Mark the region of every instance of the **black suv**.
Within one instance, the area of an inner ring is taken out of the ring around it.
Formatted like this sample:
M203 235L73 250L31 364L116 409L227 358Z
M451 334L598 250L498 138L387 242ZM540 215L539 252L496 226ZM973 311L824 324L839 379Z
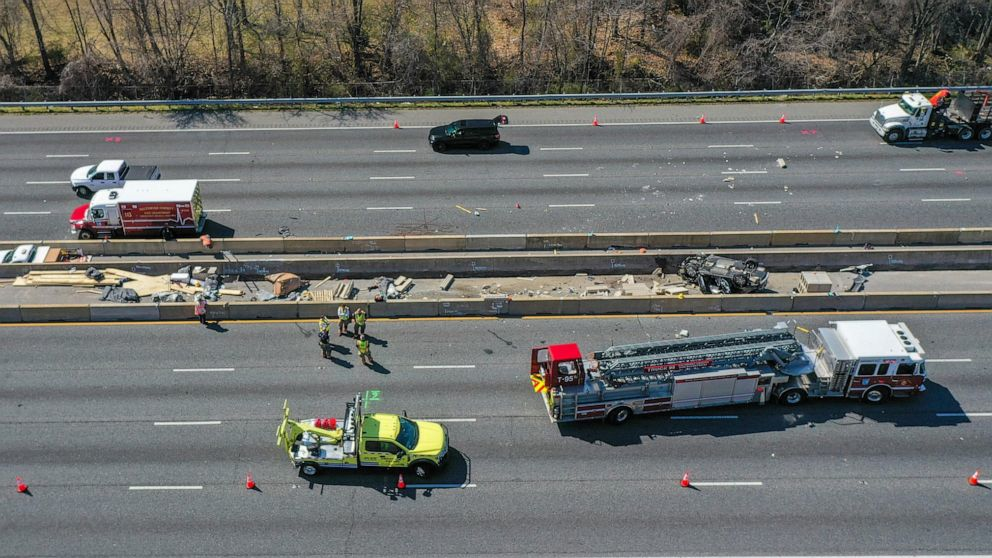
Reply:
M490 149L499 144L500 136L498 129L498 124L508 124L508 119L504 114L489 120L479 119L455 121L448 125L435 127L430 130L429 141L434 151L443 152L452 147L462 147L477 146L483 149Z

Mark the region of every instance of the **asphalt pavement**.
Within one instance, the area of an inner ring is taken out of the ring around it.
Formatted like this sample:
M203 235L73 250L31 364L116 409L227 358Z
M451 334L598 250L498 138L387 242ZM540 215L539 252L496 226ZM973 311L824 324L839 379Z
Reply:
M73 196L67 181L71 169L107 158L125 158L133 164L159 164L165 178L201 178L204 203L209 215L208 232L216 236L276 236L283 227L296 236L424 234L489 234L509 232L589 232L985 226L991 209L989 145L973 142L885 145L866 122L877 102L680 105L637 107L508 108L449 110L287 113L111 114L3 115L0 119L0 204L0 237L7 239L68 238L68 213L86 201ZM458 118L493 116L501 111L511 118L498 147L490 151L468 150L434 153L426 141L428 127Z
M979 341L988 312L905 313L887 315L703 316L612 317L585 319L517 319L373 320L369 325L377 367L361 366L353 349L331 361L321 360L313 323L127 324L0 327L4 342L0 357L0 476L12 484L0 493L0 555L63 556L240 555L263 556L354 555L534 555L951 554L988 552L991 491L966 482L975 469L992 470L992 407L988 381L990 349ZM577 341L585 354L611 344L673 337L680 329L698 335L769 326L789 318L808 328L855 318L905 321L920 340L930 360L928 391L919 398L874 407L851 401L817 401L801 407L726 407L663 417L640 417L619 428L596 423L553 425L528 379L529 349L545 343ZM450 431L454 459L430 486L395 490L395 473L341 472L302 478L276 445L275 432L284 399L296 417L342 416L346 399L364 390L380 390L374 409L445 421ZM14 491L15 475L28 484L30 496ZM696 489L680 488L679 479L688 470ZM250 471L259 490L244 488Z

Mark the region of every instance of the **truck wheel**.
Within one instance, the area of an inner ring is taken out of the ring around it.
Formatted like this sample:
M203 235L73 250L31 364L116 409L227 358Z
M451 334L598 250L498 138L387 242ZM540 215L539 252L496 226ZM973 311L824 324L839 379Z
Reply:
M90 230L86 229L82 229L78 234L78 240L90 240L95 237L94 233Z
M429 478L434 474L436 467L433 463L427 462L415 462L410 467L410 471L412 475L419 479L425 479Z
M611 410L606 419L610 424L619 425L626 423L634 415L630 408L626 407L618 407L612 410Z
M435 151L443 153L443 152L447 151L447 144L442 142L438 142L433 145L435 146L434 147Z
M87 187L83 186L79 186L76 190L77 195L87 198L91 197L93 195L93 191Z
M782 392L777 399L780 404L787 406L798 406L806 400L806 394L804 390L800 388L791 388Z
M984 141L988 141L992 136L992 127L985 127L978 132L978 136L980 140Z
M862 400L870 404L879 404L885 402L890 394L886 388L875 387L868 390L862 395Z
M316 464L308 462L306 462L301 465L301 471L304 475L309 476L315 476L318 472L318 468Z
M889 143L895 143L901 141L903 138L903 132L898 129L894 129L887 132L884 137L885 141Z
M959 130L958 134L958 138L963 141L967 141L973 139L974 135L974 132L972 128L965 126Z

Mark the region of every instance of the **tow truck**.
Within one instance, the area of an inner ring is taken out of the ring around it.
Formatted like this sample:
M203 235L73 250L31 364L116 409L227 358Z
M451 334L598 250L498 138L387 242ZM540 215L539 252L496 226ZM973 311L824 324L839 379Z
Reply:
M950 90L942 89L929 99L918 92L906 92L898 103L884 106L875 111L869 121L874 130L888 143L947 137L968 141L976 137L982 141L988 141L992 136L992 91L977 90L960 92L952 96Z
M926 369L923 349L905 323L872 320L834 322L832 326L811 330L781 323L772 328L718 335L614 346L583 358L576 343L550 345L531 349L531 379L534 390L540 393L553 423L601 419L621 425L636 414L658 413L722 405L776 402L791 407L813 398L851 398L875 405L893 397L907 397L925 391ZM806 344L800 342L795 332L806 333Z
M428 478L444 465L448 451L448 430L440 423L410 419L405 416L380 413L365 413L363 409L363 397L360 392L346 404L345 416L339 427L336 418L320 418L301 420L291 419L287 400L284 404L282 421L277 431L277 444L285 449L291 461L307 476L314 476L322 469L356 469L360 467L376 467L394 469L408 469L416 477L422 479Z

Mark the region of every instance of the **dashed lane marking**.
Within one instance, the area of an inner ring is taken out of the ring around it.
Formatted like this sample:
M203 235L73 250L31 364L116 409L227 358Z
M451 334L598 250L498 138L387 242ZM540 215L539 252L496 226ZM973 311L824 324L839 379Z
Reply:
M668 417L674 420L735 420L739 418L737 415L685 415L681 416L677 415L672 415Z
M576 208L591 207L595 207L595 204L549 204L548 207L551 208Z
M49 215L53 212L49 211L6 211L2 213L5 215L9 215L13 216L18 215Z
M971 198L926 198L921 200L921 202L967 202L971 201Z
M209 152L208 155L211 156L229 156L250 155L251 153L246 151L244 152Z
M220 178L216 179L196 179L200 182L239 182L242 180L239 178Z
M367 207L366 210L411 210L415 209L411 206L397 206L393 207Z
M373 180L412 180L416 178L413 176L373 176L368 179Z
M583 147L542 147L538 149L541 151L564 151L583 150Z
M91 155L85 154L49 154L44 157L49 158L87 158Z
M235 368L174 368L172 372L231 372L235 371Z
M71 184L71 181L28 181L24 183L27 185L56 185Z
M143 485L139 485L137 486L129 486L127 490L139 491L162 490L203 490L203 485L164 485L159 486Z
M752 148L755 146L752 144L729 144L725 145L708 145L707 148Z
M417 151L416 149L392 149L388 150L374 150L373 153L413 153Z
M767 174L768 172L767 170L753 171L742 170L740 171L722 171L721 174L726 175L737 175L758 174Z
M697 487L713 487L736 486L763 486L762 481L716 481L712 482L691 482L690 485Z
M930 363L968 363L972 362L972 358L951 358L937 359L929 358L925 360Z
M463 483L461 484L407 484L405 488L412 489L437 489L448 488L452 489L457 488L474 488L478 486L473 483Z
M543 174L543 177L547 178L580 177L589 177L589 173L566 173L564 174Z
M444 418L438 419L437 417L433 419L424 419L426 420L435 422L468 423L472 423L477 422L477 418Z
M750 206L755 205L778 205L783 203L780 201L739 201L734 203L734 205L746 205Z
M220 421L157 421L152 424L155 426L191 426L214 425L219 425L223 423Z
M900 168L899 171L902 172L935 172L946 171L946 168Z
M413 368L416 369L474 369L477 365L472 364L468 365L414 365Z

